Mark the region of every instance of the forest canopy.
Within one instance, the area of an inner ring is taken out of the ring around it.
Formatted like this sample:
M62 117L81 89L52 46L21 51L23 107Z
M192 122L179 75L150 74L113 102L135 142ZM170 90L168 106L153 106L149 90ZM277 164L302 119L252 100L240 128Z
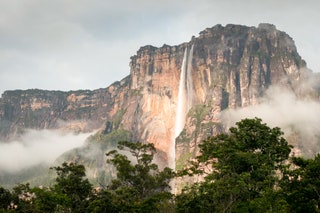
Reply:
M159 169L157 164L153 161L156 150L152 144L147 144L128 142L118 142L118 150L113 150L107 153L108 158L107 162L115 167L117 174L115 179L106 187L95 188L86 177L84 165L74 162L64 163L60 166L51 168L57 173L55 183L49 187L32 187L28 184L19 184L11 190L0 187L0 212L319 212L320 198L320 155L316 155L313 159L306 159L291 155L291 147L283 136L283 132L278 127L270 128L258 118L244 119L236 123L235 127L231 127L227 133L209 137L199 145L200 153L190 167L174 172L169 168ZM174 176L197 175L204 176L203 181L190 184L179 193L173 194L170 186ZM127 150L130 156L123 154L122 150Z

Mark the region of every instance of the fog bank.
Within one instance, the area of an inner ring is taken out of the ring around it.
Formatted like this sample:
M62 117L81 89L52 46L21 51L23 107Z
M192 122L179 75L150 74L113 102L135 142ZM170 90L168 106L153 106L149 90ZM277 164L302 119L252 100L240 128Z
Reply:
M266 93L266 94L261 100L260 104L243 108L226 110L222 115L222 120L227 127L233 126L237 122L245 118L252 118L257 117L262 119L262 121L272 127L278 126L283 130L287 139L293 138L293 141L298 140L297 144L292 144L302 149L305 154L310 155L314 155L320 151L319 139L320 133L320 103L316 101L308 99L298 99L293 92L290 91L283 88L275 87L271 87Z
M19 140L10 142L8 143L0 142L0 172L17 172L23 169L26 169L30 167L35 166L41 163L50 164L54 162L57 158L59 156L65 152L74 148L79 147L83 145L86 139L90 134L88 133L84 134L62 133L58 131L52 130L28 130Z

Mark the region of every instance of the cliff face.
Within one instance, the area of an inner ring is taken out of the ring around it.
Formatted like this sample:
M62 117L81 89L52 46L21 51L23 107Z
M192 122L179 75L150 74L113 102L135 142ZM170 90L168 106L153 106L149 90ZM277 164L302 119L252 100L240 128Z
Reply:
M0 141L9 141L17 137L22 133L24 129L61 129L65 131L84 132L89 132L100 128L108 119L112 119L116 112L114 110L116 104L124 99L128 89L128 78L116 83L105 89L100 89L92 91L86 90L72 91L68 92L39 90L35 89L29 90L25 90L5 91L0 100Z
M198 37L193 37L190 42L171 47L166 45L160 48L149 46L141 48L131 60L130 89L138 92L139 96L135 103L135 110L127 111L125 117L129 118L138 123L124 123L134 131L140 140L152 142L160 149L169 154L170 141L174 138L174 128L177 122L176 117L178 102L180 76L183 64L184 56L187 55L187 66L191 77L185 77L187 83L192 82L187 91L189 110L184 128L177 141L176 160L188 158L193 155L197 144L208 134L215 134L222 130L219 113L226 108L232 108L243 107L257 104L259 99L270 85L276 84L281 85L293 91L299 96L297 86L307 73L301 68L306 65L297 52L294 42L286 33L279 31L272 25L262 23L258 28L235 25L228 25L224 27L220 25L202 31Z
M22 91L9 91L4 93L0 101L0 111L1 139L8 139L21 129L26 128L54 128L75 129L79 131L90 131L95 129L102 128L102 134L109 134L113 131L119 129L130 131L132 135L132 140L154 143L156 147L164 153L165 160L176 159L178 168L183 166L183 162L197 153L196 146L206 135L215 134L223 129L220 123L219 113L226 108L232 108L243 107L257 104L259 99L270 85L279 84L289 89L301 96L298 86L308 73L304 68L305 63L298 54L293 40L287 34L276 29L272 24L261 24L258 28L237 25L217 26L202 31L198 37L193 37L190 42L174 46L165 45L160 48L149 46L141 47L135 56L131 57L130 68L130 75L121 81L106 88L92 91L75 91L67 92L32 90ZM181 133L176 128L178 119L184 129ZM185 108L183 112L177 119L177 112L181 106ZM173 145L177 134L176 150ZM183 89L178 89L182 81ZM184 90L184 96L179 94ZM315 91L316 96L320 95Z

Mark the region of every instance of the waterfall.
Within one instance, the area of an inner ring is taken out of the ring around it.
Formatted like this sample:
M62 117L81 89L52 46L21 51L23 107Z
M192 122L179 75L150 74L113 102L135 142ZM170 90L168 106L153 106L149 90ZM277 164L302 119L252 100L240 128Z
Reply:
M186 47L184 54L183 60L181 68L180 78L178 94L178 99L176 112L175 127L174 137L176 138L180 133L182 130L184 126L184 122L186 110L187 106L186 107L187 101L187 96L186 79L187 63L188 59L187 61L188 52Z
M187 82L186 83L187 86L186 91L187 97L186 95L187 101L187 108L186 113L191 109L193 101L193 89L192 72L192 65L193 53L193 49L194 45L192 45L188 55L186 75Z
M188 112L192 106L193 96L192 70L193 44L190 50L186 47L182 63L180 77L178 95L178 99L176 111L175 126L173 138L171 144L170 150L169 165L175 171L175 141L183 129L186 121L186 116Z

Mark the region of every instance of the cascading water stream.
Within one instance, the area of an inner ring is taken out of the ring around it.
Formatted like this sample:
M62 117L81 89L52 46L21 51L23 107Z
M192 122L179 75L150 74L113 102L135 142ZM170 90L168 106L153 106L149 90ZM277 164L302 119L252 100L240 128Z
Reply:
M193 44L189 52L186 46L182 63L180 77L178 95L178 99L176 111L175 128L173 138L171 144L170 151L169 166L175 171L175 140L180 134L184 127L186 119L186 115L192 106L193 94L192 69ZM174 191L174 180L171 184Z
M187 75L187 65L188 51L186 47L184 54L184 56L181 69L179 86L178 95L178 99L176 112L175 127L174 138L176 138L181 132L184 126L184 122L186 110L187 106L186 107L187 101L187 89L186 85Z
M187 65L186 76L187 81L186 84L186 91L187 97L186 95L187 103L187 107L186 114L191 109L193 101L193 89L192 72L192 67L193 51L194 45L192 45L188 55ZM181 128L181 130L180 133L182 130ZM184 127L184 124L183 125Z

